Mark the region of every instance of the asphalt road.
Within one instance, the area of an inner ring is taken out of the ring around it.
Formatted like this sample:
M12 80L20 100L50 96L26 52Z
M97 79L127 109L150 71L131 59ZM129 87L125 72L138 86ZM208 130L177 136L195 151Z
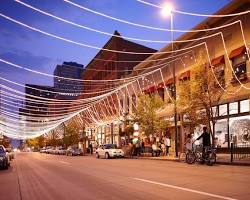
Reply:
M140 159L112 159L108 160L95 158L90 156L80 157L71 157L33 153L19 153L16 158L11 164L10 170L0 170L0 200L117 200L123 199L128 200L147 199L151 200L172 199L176 200L181 199L250 199L250 167L232 166L225 166L219 165L210 167L196 164L190 165L169 161L144 160Z

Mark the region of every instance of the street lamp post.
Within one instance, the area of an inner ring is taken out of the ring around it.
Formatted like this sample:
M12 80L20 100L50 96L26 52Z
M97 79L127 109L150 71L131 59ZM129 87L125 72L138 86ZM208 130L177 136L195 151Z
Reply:
M173 70L172 68L173 74L174 86L173 90L174 104L174 117L175 135L175 157L178 157L178 135L177 118L177 113L176 96L176 78L175 65L173 62ZM165 4L162 8L162 12L161 12L164 17L169 16L170 16L171 35L171 49L173 55L174 47L174 39L173 22L173 9L174 9L172 5L170 4Z

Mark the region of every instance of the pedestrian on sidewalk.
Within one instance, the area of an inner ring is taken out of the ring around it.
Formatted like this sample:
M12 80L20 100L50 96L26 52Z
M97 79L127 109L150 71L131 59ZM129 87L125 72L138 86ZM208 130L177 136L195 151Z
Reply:
M171 141L169 137L170 136L166 136L165 140L166 152L166 156L169 156L169 149L171 146Z
M91 142L89 145L89 149L91 156L93 153L93 147Z
M188 133L187 138L184 144L185 146L185 153L189 153L187 152L192 150L192 146L194 141L193 142L192 136L193 135L189 134Z
M161 146L160 149L161 147L162 156L166 155L166 148L164 142L164 141L161 142Z
M145 143L143 139L142 138L141 145L141 153L144 153L145 149Z

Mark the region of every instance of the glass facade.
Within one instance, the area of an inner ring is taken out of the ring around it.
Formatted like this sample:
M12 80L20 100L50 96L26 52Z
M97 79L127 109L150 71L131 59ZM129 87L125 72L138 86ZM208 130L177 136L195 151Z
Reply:
M229 114L237 114L238 112L238 102L232 102L234 103L229 103Z
M237 144L243 144L250 143L250 115L246 116L245 116L230 118L229 121L229 127L230 139L232 143Z
M250 111L249 106L250 106L249 101L249 99L245 100L240 101L240 111L241 113L248 112Z
M227 104L222 104L224 105L220 105L219 108L219 116L226 116L227 114Z
M228 120L226 119L221 119L223 120L218 120L215 125L215 146L218 147L228 147Z

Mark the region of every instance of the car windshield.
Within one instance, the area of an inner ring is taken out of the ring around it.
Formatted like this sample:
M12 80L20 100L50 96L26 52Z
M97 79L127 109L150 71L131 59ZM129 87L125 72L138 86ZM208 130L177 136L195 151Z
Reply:
M113 144L107 144L106 146L105 144L105 149L117 149L117 145Z

